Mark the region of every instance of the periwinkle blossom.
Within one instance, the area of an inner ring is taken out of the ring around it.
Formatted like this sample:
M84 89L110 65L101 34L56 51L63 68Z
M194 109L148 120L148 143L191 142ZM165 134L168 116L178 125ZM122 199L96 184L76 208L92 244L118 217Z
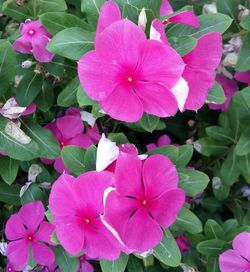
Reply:
M220 271L223 272L241 272L239 271L246 272L250 272L250 253L248 249L249 249L250 245L250 233L248 232L243 232L239 234L234 238L232 245L233 248L226 251L219 256L219 261Z
M177 99L171 90L178 82L184 69L184 64L178 53L171 47L161 42L154 40L148 40L143 30L128 19L122 19L118 20L117 7L116 10L116 15L111 14L107 17L104 13L101 13L99 18L98 29L103 29L102 32L98 33L95 40L95 50L89 52L82 57L78 63L78 73L81 84L90 98L99 102L102 109L112 117L112 118L128 122L135 122L141 119L143 112L161 117L166 117L174 115L178 109ZM103 6L110 5L117 6L112 1L108 1Z
M166 157L162 155L153 155L143 161L136 155L121 153L116 163L115 176L115 189L108 194L106 199L104 220L116 230L121 240L126 246L130 250L138 253L142 253L156 246L161 240L163 236L162 228L168 228L176 219L177 214L183 206L185 199L185 195L182 189L177 188L178 182L178 175L175 167L171 161Z
M5 234L9 241L7 248L7 254L8 260L12 268L18 271L22 271L28 263L30 248L32 251L32 255L37 264L46 265L52 265L55 259L53 251L45 244L54 245L51 241L51 237L54 230L54 226L47 222L43 221L45 213L44 207L41 201L34 201L24 205L17 214L12 215L8 220L6 225Z
M176 242L178 246L180 251L182 254L190 250L190 244L186 237L184 236L186 235L178 235L180 236L176 237Z
M155 143L151 143L146 146L148 151L152 150L156 148L166 146L171 144L171 139L166 133L165 135L161 135L158 139L156 145Z
M228 78L222 75L218 74L216 77L216 81L221 85L224 91L226 98L225 102L222 104L217 104L211 103L209 104L209 108L213 110L217 110L221 109L222 111L226 111L230 103L232 97L237 90L238 92L238 86L236 81Z
M49 199L49 205L53 218L53 222L56 228L56 233L61 244L70 254L75 255L83 252L91 258L97 258L111 260L118 258L120 251L120 245L118 241L103 222L101 217L104 212L104 208L103 197L105 189L112 185L113 174L106 171L101 172L91 171L83 174L76 178L66 174L62 174L53 185Z
M35 59L40 62L49 62L53 59L54 55L45 48L52 37L52 36L45 28L39 20L32 21L28 19L23 23L21 23L20 28L21 37L15 40L13 44L14 49L19 52L25 54L33 54Z
M250 85L250 71L245 71L247 72L236 72L234 76L235 79L240 82L245 83L249 85Z

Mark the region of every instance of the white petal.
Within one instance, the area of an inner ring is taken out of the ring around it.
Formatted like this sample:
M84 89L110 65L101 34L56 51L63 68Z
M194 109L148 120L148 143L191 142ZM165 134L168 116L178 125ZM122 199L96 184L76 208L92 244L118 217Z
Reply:
M144 32L146 28L147 20L146 12L145 8L143 8L140 13L139 16L138 21L138 25Z
M106 201L107 197L109 194L111 192L115 190L115 188L110 186L111 187L109 187L104 190L103 201L104 207L106 205Z
M102 134L102 136L98 144L97 150L96 169L99 172L104 170L105 169L113 162L118 158L119 153L119 149L115 143L106 138L104 134Z
M189 87L187 82L182 76L179 81L177 83L171 90L175 97L176 97L178 105L178 108L181 110L179 111L183 111L184 106L188 96L189 91Z
M143 160L147 159L148 155L146 154L142 154L137 156L141 159L139 160Z
M152 23L150 30L150 40L152 40L163 41L161 40L161 36L160 32L158 32L154 27Z
M82 111L80 112L81 114L81 118L84 122L85 121L92 127L95 125L96 119L93 114L90 113L86 111Z
M7 244L6 242L0 242L0 253L4 256L6 256Z
M22 197L25 192L26 192L29 187L33 182L28 182L23 186L22 186L19 194L20 198Z
M42 168L38 165L37 164L33 164L29 167L28 174L28 181L35 182L38 175L42 172Z

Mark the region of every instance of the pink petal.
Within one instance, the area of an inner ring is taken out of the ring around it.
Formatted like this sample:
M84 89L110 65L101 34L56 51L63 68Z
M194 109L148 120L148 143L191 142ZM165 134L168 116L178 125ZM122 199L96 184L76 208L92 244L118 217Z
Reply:
M88 262L86 261L82 263L81 266L81 270L77 272L85 271L83 272L94 272L94 267Z
M106 1L102 6L100 10L100 14L99 15L97 29L96 33L98 34L100 33L107 27L116 21L120 20L121 18L121 13L119 8L117 4L112 1Z
M116 80L117 74L119 71L119 67L100 58L95 51L90 51L82 57L78 63L78 76L80 80L82 87L89 97L95 100L101 100L107 97L114 89L118 84Z
M32 250L34 259L38 265L39 264L49 266L53 264L55 260L55 257L53 251L47 246L41 243L37 242L33 242L32 245Z
M73 192L72 185L75 180L75 178L71 176L64 173L56 180L52 187L49 199L49 207L51 211L53 216L68 216L72 214L72 211L76 210L77 205L76 207L75 201L76 197Z
M225 272L248 271L249 267L249 263L244 259L234 250L228 250L219 256L219 262L220 270L221 272Z
M118 242L111 232L107 229L101 221L101 219L96 219L93 226L88 227L90 228L86 228L86 237L84 246L83 251L91 258L98 258L108 260L114 260L118 258L120 254L120 246Z
M113 118L119 120L127 122L135 122L140 120L142 116L143 112L143 106L140 100L136 94L134 92L130 86L124 84L120 84L120 85L116 87L112 93L104 100L100 102L100 104L103 110L107 113Z
M77 135L68 141L67 141L65 145L69 145L78 146L83 148L86 149L92 145L93 143L88 135L84 134L79 134Z
M84 126L80 116L71 116L67 115L69 116L64 116L60 118L57 119L56 123L57 127L62 134L63 139L66 141L70 140L71 139L77 135L82 133L84 129Z
M190 250L190 244L187 239L184 235L180 235L176 238L176 242L179 248L181 253L182 253L186 252Z
M55 229L55 226L50 223L44 221L44 222L41 223L38 231L35 235L35 240L44 242L49 244L54 245L54 244L51 240L52 235Z
M168 19L169 22L178 23L187 25L191 26L195 28L198 28L200 25L200 23L197 17L194 13L193 11L189 10L188 11L184 11L173 16Z
M154 19L152 22L151 28L150 31L150 39L152 40L156 40L161 41L166 44L169 45L170 45L165 32L165 28L163 22L158 19Z
M43 163L48 165L54 163L54 160L50 159L44 158L41 157L40 159Z
M18 271L22 271L25 266L27 265L28 261L29 251L29 247L27 241L23 239L15 241L9 243L7 247L7 255L9 263L11 263L12 267L14 267L14 269Z
M31 103L22 114L22 116L26 116L31 114L35 112L36 110L36 104L32 103Z
M170 191L169 191L157 198L153 200L149 204L149 210L153 217L155 221L157 221L162 227L167 228L172 224L175 222L177 214L185 203L185 195L183 190L179 189L175 189Z
M173 49L169 46L161 42L154 40L148 40L140 43L140 59L137 70L139 71L138 80L145 81L151 81L160 83L164 84L167 88L171 88L175 86L182 74L184 69L184 64L179 54Z
M21 208L18 213L18 215L21 219L24 225L25 224L27 228L30 232L35 232L35 231L43 220L45 214L45 210L43 205L41 201L32 201L34 202L30 202L21 207Z
M174 12L172 7L168 0L162 0L162 2L160 8L160 15L163 16L170 14Z
M139 46L141 42L146 40L146 36L143 30L136 25L132 22L127 19L123 19L115 22L105 29L101 34L96 37L95 48L97 53L101 58L109 63L118 64L132 68L135 68L137 64L139 55Z
M16 215L12 215L8 220L6 224L5 231L6 238L9 240L16 240L25 237L26 233L26 230L23 224L22 220L19 215L15 214Z
M209 91L212 87L214 83L215 79L211 74L212 73L201 70L197 70L187 67L186 67L184 72L183 77L188 83L189 87L189 92L188 97L185 104L184 109L192 110L196 111L201 108L204 104L206 100Z
M141 82L135 85L136 94L139 96L144 108L144 111L148 113L149 114L155 115L161 117L168 117L173 115L177 112L178 108L177 100L170 90L169 90L162 85L161 84L153 83L147 83Z
M157 146L157 145L153 143L152 143L150 144L149 144L146 146L148 151L152 150L158 147Z
M51 131L55 138L59 141L63 140L62 139L62 135L58 128L57 127L56 122L52 122L54 123L49 123L44 126L46 128Z
M49 52L46 48L47 45L50 39L47 36L43 35L39 35L39 37L34 38L32 41L32 52L36 60L40 62L49 62L53 59L54 55L53 53Z
M94 171L90 171L83 174L76 178L73 184L73 190L78 193L77 194L78 203L84 204L94 210L96 214L93 216L95 217L104 211L103 202L104 190L113 184L113 179L114 177L112 173L106 171L98 172Z
M142 163L138 156L137 155L133 155L126 153L120 153L116 163L115 180L115 187L119 194L123 196L132 196L139 199L143 196L143 188L141 182L141 175Z
M158 147L166 146L171 144L171 138L167 135L163 135L159 137L157 143Z
M177 188L178 180L178 175L175 167L173 163L166 157L162 155L153 155L148 158L144 163L142 173L144 185L144 189L146 198L153 198L158 197L166 192Z
M234 77L235 79L243 83L248 83L246 84L250 85L250 71L246 71L248 72L236 72L235 76Z
M95 124L93 128L89 127L88 128L85 134L88 135L93 143L93 144L97 144L99 141L101 137L97 124L96 126Z
M15 42L13 44L14 49L19 52L25 54L32 54L32 47L31 40L26 35L24 36L23 36L15 40Z
M54 167L57 172L62 174L63 172L67 173L71 173L70 172L65 165L61 157L59 157L55 159L54 163Z
M138 151L135 145L127 143L128 144L122 144L118 146L121 153L122 152L130 154L137 155L138 155Z
M126 227L126 232L124 236L123 240L127 247L133 249L137 252L141 253L153 248L160 242L163 236L162 230L157 222L151 218L146 209L140 208L135 213L129 220Z
M220 33L215 32L211 32L211 33L206 34L200 38L198 40L196 47L189 53L185 56L183 58L184 62L190 67L194 69L196 69L205 70L209 72L213 72L218 66L220 62L222 55L222 37ZM207 57L209 54L209 58Z
M243 257L246 259L250 262L250 254L249 250L250 246L250 233L246 232L242 232L234 238L233 243L233 249Z

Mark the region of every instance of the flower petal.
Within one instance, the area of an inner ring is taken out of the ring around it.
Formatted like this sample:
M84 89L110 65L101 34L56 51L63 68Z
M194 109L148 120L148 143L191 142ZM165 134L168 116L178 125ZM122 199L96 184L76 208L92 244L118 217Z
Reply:
M29 231L34 232L38 227L42 221L44 217L45 213L45 210L42 202L40 201L35 201L28 203L21 207L21 208L18 213L18 215L26 226Z
M162 0L162 2L160 8L160 15L163 16L170 14L174 12L172 7L168 0Z
M6 224L5 231L6 238L9 240L16 240L24 237L26 233L26 230L23 224L22 220L19 215L15 214L16 215L12 215L8 220Z
M153 155L148 158L144 163L142 173L144 185L145 195L148 198L153 198L158 197L166 192L177 188L178 180L178 174L174 165L166 156L161 155L157 154L158 155Z
M200 23L197 17L194 13L193 11L189 10L185 11L183 11L169 18L168 21L174 23L178 23L187 25L191 26L195 28L198 28L200 25Z
M239 81L243 83L248 83L246 84L250 85L250 71L246 71L248 72L236 72L235 76L233 77L238 81Z
M39 264L49 266L53 264L55 260L55 257L53 251L47 246L41 243L37 242L33 242L32 245L32 250L34 259L38 265Z
M143 106L140 100L136 94L134 92L131 87L124 84L120 84L120 85L116 87L112 93L106 98L100 102L100 104L103 110L107 113L113 118L119 120L127 122L135 122L140 120L142 116L143 112Z
M67 173L71 173L70 172L65 165L61 157L58 157L54 162L54 167L57 172L62 174L63 172Z
M51 240L52 235L55 229L55 226L48 222L45 222L45 221L41 223L38 231L35 235L35 240L44 242L49 244L54 245L54 244Z
M66 145L70 145L82 147L83 149L87 149L89 147L93 144L89 136L85 134L79 134L73 137L73 138L66 142Z
M145 83L141 82L135 85L136 93L139 97L143 105L144 111L148 113L149 114L155 115L161 117L168 117L173 115L177 112L178 108L177 101L175 97L170 90L169 90L162 85L155 83Z
M47 45L50 39L47 36L43 35L39 35L39 36L33 39L32 40L32 52L36 60L40 62L45 62L43 63L49 62L53 59L54 55L53 53L49 52L46 48Z
M12 267L16 270L18 271L22 271L25 266L26 266L28 262L29 252L29 247L28 242L23 239L15 241L9 243L7 247L7 255L9 263L11 263Z
M184 204L185 200L185 195L183 190L179 189L176 189L169 191L149 203L149 210L153 217L155 221L156 221L162 226L165 228L169 227L171 224L175 222L176 218L177 215L180 210Z
M150 30L150 40L154 40L161 41L166 44L169 45L170 45L165 32L165 28L162 22L158 19L154 19L152 22Z
M32 54L32 45L30 39L25 35L15 40L15 42L13 44L14 49L19 52L25 54Z
M233 246L234 250L238 252L241 256L245 258L250 262L250 254L249 250L245 250L250 248L250 233L246 232L242 232L234 238L233 242Z
M177 83L171 90L171 91L174 95L176 98L178 105L179 110L182 111L183 111L185 103L187 99L189 92L189 87L187 81L182 77L180 77L179 81Z

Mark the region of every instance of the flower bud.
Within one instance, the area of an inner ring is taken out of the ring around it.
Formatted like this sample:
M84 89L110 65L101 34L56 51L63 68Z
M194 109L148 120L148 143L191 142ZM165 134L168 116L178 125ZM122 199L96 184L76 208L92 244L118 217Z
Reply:
M217 9L216 4L217 3L213 2L210 4L205 4L203 7L203 14L213 14L217 13Z
M27 61L23 61L21 65L23 67L21 68L27 69L31 67L33 63L32 61L26 60Z
M145 31L146 27L147 21L146 11L145 8L143 8L140 13L139 16L138 22L138 26L143 30Z

